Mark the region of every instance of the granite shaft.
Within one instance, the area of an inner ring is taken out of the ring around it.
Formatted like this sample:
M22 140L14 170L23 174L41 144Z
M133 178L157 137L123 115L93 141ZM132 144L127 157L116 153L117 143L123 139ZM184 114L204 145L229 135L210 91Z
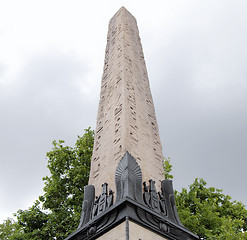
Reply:
M89 183L95 186L97 196L101 191L101 186L104 182L108 183L109 188L115 191L115 171L119 161L127 151L136 159L141 168L144 182L150 179L154 179L159 190L160 181L164 179L163 160L162 150L152 97L150 89L148 76L138 29L136 20L123 6L113 17L110 21L109 25L105 55L104 67L101 85L101 89L97 120L95 134L94 146L91 164Z

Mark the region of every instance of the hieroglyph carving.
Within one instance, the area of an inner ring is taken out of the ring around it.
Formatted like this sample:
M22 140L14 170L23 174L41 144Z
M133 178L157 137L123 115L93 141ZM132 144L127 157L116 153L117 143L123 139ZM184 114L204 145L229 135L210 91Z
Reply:
M102 185L102 192L100 196L98 198L96 195L94 202L93 201L93 206L91 216L91 218L93 218L99 214L103 212L109 207L113 204L113 192L110 188L108 194L108 188L107 190L108 184L106 183L103 184Z
M114 177L115 170L120 160L127 150L136 159L142 170L144 180L153 179L159 187L160 180L164 179L162 151L155 114L144 57L139 35L137 24L135 19L125 8L121 8L110 21L106 47L104 67L101 85L101 89L95 135L95 139L91 164L89 183L95 186L96 194L100 195L100 185L106 181L115 192L114 185Z

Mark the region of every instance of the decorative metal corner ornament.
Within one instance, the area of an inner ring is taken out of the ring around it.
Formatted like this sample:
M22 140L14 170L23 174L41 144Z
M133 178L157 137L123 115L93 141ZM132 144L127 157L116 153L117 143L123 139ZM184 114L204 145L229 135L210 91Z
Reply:
M171 179L161 181L161 191L157 192L154 181L150 179L148 184L142 181L142 173L140 167L133 156L126 152L116 168L115 178L116 188L116 199L114 203L113 191L109 188L107 183L102 184L102 193L95 197L95 190L94 186L90 185L84 187L84 195L81 218L79 226L77 230L65 239L68 240L93 240L103 235L122 222L126 220L126 226L129 226L129 220L157 234L165 239L180 240L199 240L198 236L192 233L182 225L179 219L175 203L175 198ZM126 227L126 239L131 239L131 234L128 227Z
M160 212L160 207L159 198L156 190L155 183L156 182L151 179L149 181L149 188L146 184L146 182L143 183L144 187L144 191L143 196L145 204L149 207L158 212Z
M140 167L132 155L130 155L128 150L120 161L116 169L115 177L116 189L117 196L116 197L116 202L117 202L126 197L128 197L138 202L139 203L143 203L142 194L142 173Z
M160 204L164 206L165 206L164 202L165 204L166 202L166 211L167 211L165 215L170 219L175 222L176 222L180 225L182 225L177 212L175 201L175 197L173 189L172 180L171 180L167 179L169 180L164 180L161 182L161 186L162 194L160 194L161 198L160 199Z
M96 216L103 212L109 207L113 204L113 192L110 188L108 195L108 185L109 184L106 183L102 184L102 192L100 196L99 197L95 196L95 189L93 185L88 185L84 187L84 197L82 205L82 210L80 222L78 228L79 229L80 228Z
M95 196L95 187L92 185L88 185L84 186L84 196L82 206L82 210L80 222L78 228L79 229L81 227L89 221L91 217L91 210L94 202Z
M103 212L109 207L113 204L113 192L110 188L108 195L108 185L109 184L106 183L102 184L102 192L100 196L95 198L94 203L93 201L93 206L91 214L91 217L92 219L99 214Z

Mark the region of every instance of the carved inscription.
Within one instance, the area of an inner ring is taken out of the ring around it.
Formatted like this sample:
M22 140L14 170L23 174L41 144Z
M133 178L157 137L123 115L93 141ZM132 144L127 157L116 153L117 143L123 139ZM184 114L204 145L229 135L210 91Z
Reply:
M103 184L102 185L102 193L98 196L95 197L93 204L91 216L92 219L96 216L100 214L106 210L108 208L113 205L113 192L110 188L108 193L108 185L109 184L105 183Z
M129 151L137 160L143 172L143 179L147 181L152 178L158 185L163 177L162 162L163 157L155 114L144 57L137 26L135 18L126 10L123 9L116 14L110 22L105 53L105 58L101 86L101 91L98 112L95 134L95 139L89 183L95 185L95 190L98 195L100 190L98 186L103 182L108 182L110 186L114 188L114 182L111 180L118 163L126 151Z

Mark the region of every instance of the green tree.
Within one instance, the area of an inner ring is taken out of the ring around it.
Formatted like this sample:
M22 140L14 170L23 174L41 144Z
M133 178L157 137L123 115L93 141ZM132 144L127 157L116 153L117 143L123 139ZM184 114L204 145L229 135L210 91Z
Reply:
M231 201L231 196L223 194L221 189L216 189L213 187L208 187L205 180L196 178L194 182L189 187L189 189L183 188L181 192L175 191L176 203L179 217L183 225L198 235L201 239L210 240L241 240L247 239L247 211L245 207L241 202ZM171 175L172 167L170 159L171 158L165 159L163 165L166 179L172 179L174 175Z
M76 229L80 220L81 208L82 207L83 193L84 186L88 184L90 165L94 139L94 132L90 129L86 129L83 137L78 137L74 148L64 146L64 141L53 142L53 150L47 153L48 161L48 167L52 176L43 178L45 182L44 190L45 194L40 198L44 209L51 211L49 220L51 225L53 223L58 227L52 228L53 236L57 239L64 239L64 237Z
M12 235L11 237L6 239L32 239L36 240L41 239L52 239L48 237L51 237L50 232L46 231L48 222L49 220L49 214L46 213L42 211L39 201L35 201L34 205L27 210L18 210L17 214L14 215L16 215L18 220L16 224L16 227L21 230L19 234Z
M231 201L231 197L222 193L222 190L211 187L206 188L206 182L202 179L197 179L189 186L189 190L183 188L181 192L175 191L177 208L180 219L184 226L200 236L201 239L214 240L221 239L232 240L238 240L247 239L247 211L241 202Z
M9 218L6 221L5 219L1 225L0 223L0 238L1 240L6 239L10 239L15 236L17 237L17 236L21 235L21 229L18 224L13 219Z
M43 177L45 184L44 191L44 195L39 197L32 207L27 210L19 210L16 215L18 221L14 224L12 232L19 230L19 234L5 234L5 238L0 239L12 239L19 240L23 239L42 240L55 239L59 240L63 239L76 229L80 220L84 186L88 183L90 164L94 139L94 131L88 128L82 137L78 137L74 147L65 146L63 140L53 141L53 149L47 153L48 163L48 168L50 172L50 176Z
M165 176L165 179L173 179L173 175L170 174L172 170L172 167L170 157L166 158L164 158L163 165L164 172Z

